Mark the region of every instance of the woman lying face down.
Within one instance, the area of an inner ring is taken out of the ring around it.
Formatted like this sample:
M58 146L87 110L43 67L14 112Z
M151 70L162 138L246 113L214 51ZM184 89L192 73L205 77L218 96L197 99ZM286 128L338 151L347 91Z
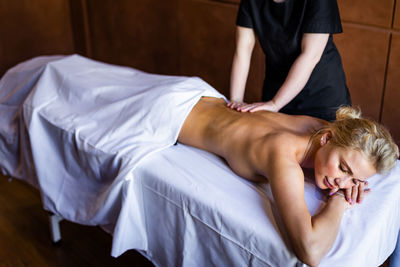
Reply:
M375 173L388 171L394 166L399 154L398 149L387 130L375 122L361 118L357 111L349 107L338 109L337 120L332 123L306 116L294 116L271 112L251 113L241 113L227 108L224 100L215 98L202 98L196 105L186 119L178 138L179 142L212 152L223 157L236 173L246 179L257 182L269 182L276 203L294 252L301 261L311 266L317 266L324 255L328 253L336 238L344 211L357 203L359 204L369 191L366 180ZM304 199L304 168L314 168L315 184L327 192L330 198L320 212L311 217Z

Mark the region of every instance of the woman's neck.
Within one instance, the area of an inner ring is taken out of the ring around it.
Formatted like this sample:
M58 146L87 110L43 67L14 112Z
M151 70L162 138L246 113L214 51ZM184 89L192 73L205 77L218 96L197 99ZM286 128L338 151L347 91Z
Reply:
M314 163L315 155L317 151L320 147L320 144L318 136L312 135L309 138L309 140L305 150L304 151L301 160L299 161L302 168L314 168Z

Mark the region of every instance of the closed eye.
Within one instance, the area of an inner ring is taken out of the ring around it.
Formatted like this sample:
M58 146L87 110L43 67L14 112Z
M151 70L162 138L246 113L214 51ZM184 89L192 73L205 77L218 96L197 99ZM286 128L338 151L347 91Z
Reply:
M344 168L342 164L341 165L340 163L339 168L343 173L349 173L349 171L348 170Z
M339 168L342 172L347 174L351 174L351 172L343 167L341 163L339 166ZM354 185L355 185L359 184L357 182L358 180L354 178L353 177L352 181Z

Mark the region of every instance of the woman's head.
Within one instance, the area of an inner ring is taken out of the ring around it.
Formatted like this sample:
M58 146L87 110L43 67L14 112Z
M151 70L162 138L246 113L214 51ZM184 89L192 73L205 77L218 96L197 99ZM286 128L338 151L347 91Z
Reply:
M336 121L335 121L319 131L316 136L321 137L324 133L331 132L332 134L330 141L332 145L348 150L353 150L361 152L371 163L375 168L378 173L382 173L391 169L395 164L399 156L399 150L397 146L394 142L389 132L381 125L374 121L367 119L361 117L361 112L358 110L351 107L341 107L336 113Z

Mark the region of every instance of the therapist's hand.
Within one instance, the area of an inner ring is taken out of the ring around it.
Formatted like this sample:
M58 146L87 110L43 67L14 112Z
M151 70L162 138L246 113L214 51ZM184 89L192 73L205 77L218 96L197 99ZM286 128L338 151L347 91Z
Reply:
M248 105L248 104L244 102L236 101L230 100L232 101L230 101L227 103L227 107L232 108L230 109L238 110L239 108L243 106Z
M267 102L258 102L249 104L241 105L240 107L236 108L237 111L244 112L255 112L264 110L268 111L277 112L279 111L279 109L273 101L269 101Z

